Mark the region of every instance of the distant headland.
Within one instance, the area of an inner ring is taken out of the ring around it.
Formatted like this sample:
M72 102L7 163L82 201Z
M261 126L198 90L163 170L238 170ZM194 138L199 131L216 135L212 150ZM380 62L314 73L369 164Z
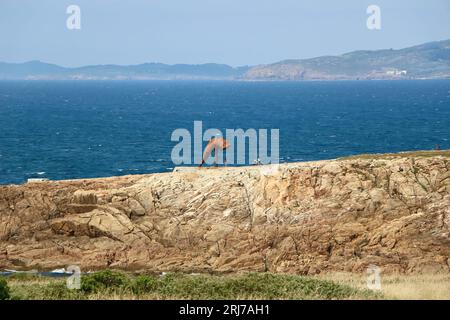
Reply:
M397 50L391 49L368 51L357 51L335 56L325 56L308 59L299 59L287 60L265 65L234 67L228 65L211 63L194 65L184 64L171 65L160 63L147 63L135 65L95 65L72 68L68 68L39 61L33 61L22 63L8 63L0 62L0 80L246 80L250 81L263 80L295 81L308 80L384 80L419 79L450 79L450 40L432 42Z

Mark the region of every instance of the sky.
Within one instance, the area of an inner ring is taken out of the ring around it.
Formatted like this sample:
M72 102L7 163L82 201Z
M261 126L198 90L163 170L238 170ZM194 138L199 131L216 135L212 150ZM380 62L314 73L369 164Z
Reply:
M397 49L431 41L450 39L450 0L444 0L269 0L48 0L0 0L0 62L20 62L39 60L69 67L97 64L113 64L126 65L150 62L199 64L213 62L239 66L271 63L286 59L297 59L340 54L351 51L393 48ZM65 12L69 5L78 5L81 10L81 30L70 30L65 26L69 15ZM365 23L369 16L366 11L369 5L378 5L381 10L381 30L369 30Z

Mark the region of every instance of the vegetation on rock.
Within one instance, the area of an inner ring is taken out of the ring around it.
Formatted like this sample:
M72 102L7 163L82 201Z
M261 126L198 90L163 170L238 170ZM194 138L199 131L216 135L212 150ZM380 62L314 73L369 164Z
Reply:
M368 299L381 298L382 296L365 289L354 288L348 285L335 283L329 280L293 275L287 275L264 273L249 273L237 275L229 275L217 276L200 274L196 275L177 273L170 273L163 275L140 275L136 276L114 271L107 270L83 276L80 290L68 289L64 279L57 279L37 277L33 278L19 278L14 280L12 289L15 299L139 299Z
M10 290L7 283L5 279L0 278L0 300L5 300L10 298Z

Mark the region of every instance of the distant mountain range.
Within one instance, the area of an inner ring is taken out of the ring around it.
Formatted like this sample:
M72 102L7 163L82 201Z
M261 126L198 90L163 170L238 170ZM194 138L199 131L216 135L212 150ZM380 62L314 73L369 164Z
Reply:
M294 81L307 80L353 80L376 79L437 79L450 78L450 39L445 41L433 42L398 50L389 49L385 50L363 51L356 51L337 56L324 56L310 59L288 60L266 65L235 67L213 63L196 65L182 64L169 65L160 63L147 63L136 65L123 66L115 65L97 65L74 68L67 68L38 61L32 61L24 63L0 63L0 80L19 80L23 79L32 80L250 80L290 80Z
M181 79L185 80L206 79L234 79L242 76L250 68L246 67L234 68L228 65L211 63L207 64L195 65L182 64L170 65L159 63L147 63L136 65L125 66L113 65L96 65L73 68L67 68L38 61L30 61L30 62L14 64L12 63L0 63L0 79L5 79L52 80L149 80L153 79L170 80Z

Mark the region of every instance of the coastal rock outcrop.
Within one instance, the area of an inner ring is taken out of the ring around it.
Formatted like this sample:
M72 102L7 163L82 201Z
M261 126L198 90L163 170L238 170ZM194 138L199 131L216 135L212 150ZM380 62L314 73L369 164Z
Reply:
M0 268L47 270L76 264L84 271L106 268L115 268L129 270L207 272L265 271L307 274L336 271L362 272L370 265L377 265L385 272L415 273L422 272L450 272L450 156L404 156L400 154L392 157L365 157L337 160L284 164L267 173L263 166L206 169L184 168L178 172L81 180L53 181L18 185L0 186Z

